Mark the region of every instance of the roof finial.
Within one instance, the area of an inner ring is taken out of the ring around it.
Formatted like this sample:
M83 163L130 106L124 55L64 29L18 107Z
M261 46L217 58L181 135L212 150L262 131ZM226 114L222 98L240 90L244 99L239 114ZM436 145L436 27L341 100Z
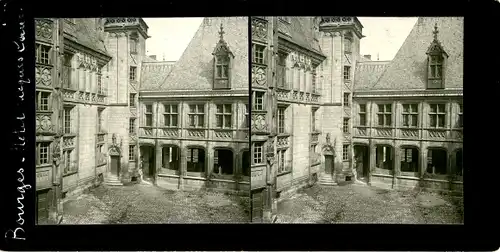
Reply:
M434 40L437 40L437 34L440 32L438 30L437 23L435 23L433 34L434 34Z
M221 22L220 27L220 32L219 30L220 40L223 40L223 35L225 32L223 30L223 25Z

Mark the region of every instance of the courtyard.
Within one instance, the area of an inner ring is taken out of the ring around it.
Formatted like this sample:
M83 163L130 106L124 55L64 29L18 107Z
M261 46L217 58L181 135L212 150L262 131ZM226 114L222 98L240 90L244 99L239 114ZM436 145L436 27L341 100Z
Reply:
M144 182L143 183L120 186L113 186L101 185L73 198L68 199L64 204L64 216L61 224L150 224L173 223L236 223L249 222L249 198L206 191L173 191L160 188Z
M333 187L316 185L298 190L297 193L288 198L281 199L278 204L278 218L277 223L368 223L417 224L463 224L463 197L447 196L427 192L387 190L371 186L355 184L347 184Z

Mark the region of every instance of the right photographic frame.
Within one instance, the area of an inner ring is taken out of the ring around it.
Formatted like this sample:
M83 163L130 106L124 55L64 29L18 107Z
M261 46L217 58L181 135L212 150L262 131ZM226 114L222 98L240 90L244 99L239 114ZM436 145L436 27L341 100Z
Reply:
M254 16L250 18L251 34L251 214L253 223L383 223L416 224L463 224L463 51L464 17L340 17L336 16L296 17L282 16L270 17Z

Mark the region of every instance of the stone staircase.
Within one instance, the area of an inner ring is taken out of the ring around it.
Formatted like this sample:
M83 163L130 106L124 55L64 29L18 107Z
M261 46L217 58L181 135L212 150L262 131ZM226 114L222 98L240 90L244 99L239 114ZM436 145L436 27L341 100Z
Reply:
M334 179L332 175L323 173L321 173L318 179L318 184L322 185L326 185L333 186L337 185L337 184Z
M107 174L104 179L104 184L110 186L122 186L123 184L118 177L118 176L111 174Z

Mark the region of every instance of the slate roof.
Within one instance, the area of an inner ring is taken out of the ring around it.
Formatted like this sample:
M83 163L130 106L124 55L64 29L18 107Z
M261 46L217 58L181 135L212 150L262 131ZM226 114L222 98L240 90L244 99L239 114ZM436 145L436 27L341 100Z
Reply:
M149 57L145 57L142 62L141 71L141 75L139 91L143 91L156 90L161 83L163 83L175 64L175 61L158 61L153 59Z
M75 23L74 28L72 33L75 37L77 42L89 48L99 52L103 54L108 55L104 42L104 34L100 35L100 32L96 28L95 22L95 18L79 18L75 19Z
M369 90L373 89L373 87L377 82L386 69L390 62L391 61L371 61L368 59L364 58L362 62L358 62L356 66L354 77L354 85L353 87L355 91Z
M463 88L463 17L420 17L396 55L378 81L372 88L372 90L423 90L426 86L427 76L427 57L426 53L433 40L433 32L436 23L439 32L437 37L445 51L449 55L445 69L445 88Z
M314 39L313 28L314 28L313 17L290 17L290 32L291 38L284 35L279 34L279 37L290 41L298 45L307 49L323 55L318 40Z
M224 39L227 43L231 51L234 55L232 73L232 78L231 89L248 90L249 73L248 68L248 17L212 17L210 22L203 21L193 38L179 59L166 79L159 86L155 87L151 86L151 90L163 91L186 90L211 90L213 86L213 57L212 53L219 40L220 26L222 22L224 33Z

